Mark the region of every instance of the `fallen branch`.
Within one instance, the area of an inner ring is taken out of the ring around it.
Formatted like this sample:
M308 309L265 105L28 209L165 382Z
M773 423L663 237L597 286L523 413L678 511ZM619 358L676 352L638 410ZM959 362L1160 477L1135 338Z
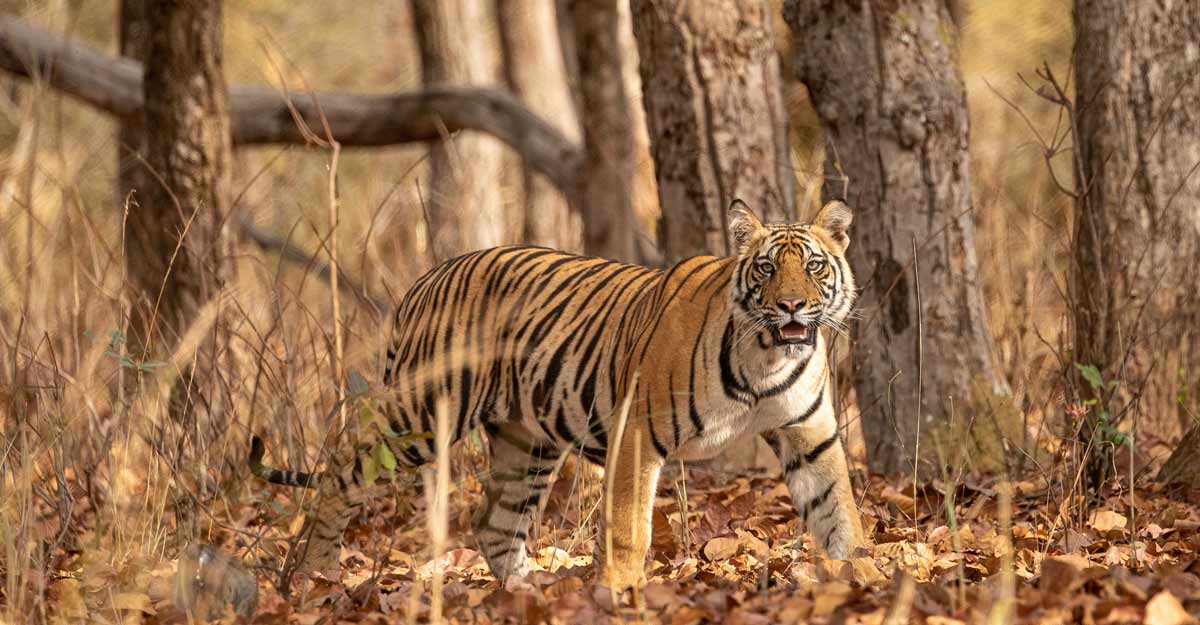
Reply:
M441 139L445 131L473 130L490 134L516 150L528 166L549 178L567 197L573 197L584 158L582 149L501 89L444 87L417 92L376 95L330 92L296 95L289 104L311 128L322 127L319 109L323 111L334 137L344 147L380 146ZM125 58L114 58L91 46L62 38L9 16L0 18L0 69L47 84L101 110L124 118L138 114L142 107L142 64ZM230 87L231 136L235 145L279 143L307 144L283 95L272 87L235 85Z

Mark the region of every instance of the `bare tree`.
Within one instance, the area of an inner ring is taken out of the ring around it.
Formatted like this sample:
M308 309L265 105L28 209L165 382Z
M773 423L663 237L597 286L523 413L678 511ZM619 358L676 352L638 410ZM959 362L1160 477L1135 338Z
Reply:
M430 158L431 182L425 198L429 208L430 239L435 256L446 258L477 249L495 246L505 242L507 224L502 211L501 197L498 192L502 147L491 137L465 133L431 146ZM497 50L488 34L494 32L484 0L413 0L413 16L419 44L425 86L460 85L485 85L498 83Z
M633 0L634 30L638 43L643 92L662 213L659 230L660 242L668 263L701 253L731 254L726 212L733 199L745 200L764 217L775 220L796 219L794 179L789 153L786 112L783 105L780 66L773 33L771 4L764 0L741 0L723 3L700 3L677 0Z
M1078 174L1072 291L1075 329L1075 362L1095 369L1106 386L1098 387L1095 380L1080 379L1084 396L1097 401L1084 431L1085 439L1097 444L1092 479L1102 481L1111 430L1131 409L1147 415L1173 415L1193 430L1163 470L1164 479L1177 479L1186 472L1181 468L1192 461L1191 480L1198 480L1193 459L1199 454L1197 399L1200 383L1200 293L1196 288L1195 265L1200 248L1200 122L1193 105L1200 100L1200 75L1196 71L1196 35L1200 30L1200 7L1194 3L1132 3L1103 0L1075 3L1077 82L1075 88Z
M118 170L117 201L123 206L131 191L136 192L144 187L145 172L141 161L144 157L145 141L141 115L121 118L117 139L117 166ZM119 8L119 51L121 56L141 63L145 61L149 38L146 29L146 0L121 0Z
M975 256L965 91L956 60L956 32L945 3L939 0L908 0L900 2L786 0L783 14L794 35L796 75L807 87L827 137L827 174L848 177L848 185L825 183L826 198L843 198L857 209L850 256L863 290L861 306L863 318L856 326L854 347L855 385L870 467L883 473L914 469L919 433L947 427L952 414L975 414L979 425L993 422L996 399L1009 393L995 366Z
M217 0L180 0L172 2L151 2L144 6L145 49L144 111L143 124L155 132L145 133L145 173L137 176L142 187L138 204L130 207L125 230L126 266L132 291L131 306L132 327L137 346L150 354L172 349L180 333L189 329L201 308L215 298L231 276L233 239L229 219L229 167L231 152L227 98L222 62L222 10ZM227 350L220 330L206 333L198 361L204 370L213 370Z
M571 0L573 46L577 54L580 92L582 104L581 116L588 173L580 178L577 200L583 214L584 248L588 254L632 262L635 258L635 247L631 193L633 174L634 129L623 75L619 0Z
M559 42L558 22L554 0L496 0L507 79L515 92L531 110L560 131L571 141L579 142L581 132L569 85L563 50ZM576 252L582 251L582 222L579 214L573 212L565 195L526 164L524 176L524 242Z

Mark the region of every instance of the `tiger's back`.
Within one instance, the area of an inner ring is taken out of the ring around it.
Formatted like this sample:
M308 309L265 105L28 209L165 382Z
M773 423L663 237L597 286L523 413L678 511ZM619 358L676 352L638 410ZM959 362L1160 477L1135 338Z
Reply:
M439 400L444 401L457 438L478 425L494 436L502 435L501 427L518 420L534 440L558 447L575 446L594 461L603 462L608 438L608 418L616 404L616 391L628 352L651 313L655 295L664 274L658 270L534 247L504 247L475 252L444 263L414 283L397 310L383 378L396 397L383 408L393 430L400 432L431 432ZM427 437L422 444L402 451L416 465L433 457L434 445Z

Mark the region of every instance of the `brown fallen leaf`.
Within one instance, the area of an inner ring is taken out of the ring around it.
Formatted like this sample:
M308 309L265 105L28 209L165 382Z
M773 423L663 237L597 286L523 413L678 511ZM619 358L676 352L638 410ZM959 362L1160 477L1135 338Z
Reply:
M848 601L852 591L851 587L843 581L831 581L820 585L814 591L814 602L811 616L818 617L828 616Z
M151 601L149 596L144 593L136 593L128 592L114 595L111 601L113 608L120 610L134 610L154 614L155 610L151 606Z
M711 609L691 606L684 606L674 613L670 621L671 625L695 625L705 622L714 622L717 615Z
M1152 597L1146 604L1145 621L1146 625L1186 625L1197 621L1184 608L1179 600L1170 591L1161 591Z
M837 580L857 583L864 586L875 586L886 582L886 577L877 567L873 558L865 557L846 560L824 560L818 565L818 570L823 580Z
M1111 530L1125 530L1127 523L1127 518L1123 515L1114 511L1105 509L1101 509L1093 512L1088 521L1088 526L1100 533L1105 533Z
M1066 590L1073 587L1077 582L1082 581L1082 573L1092 565L1088 559L1077 555L1069 554L1046 558L1042 563L1041 572L1038 587L1044 590Z
M736 555L741 545L741 541L735 537L718 537L710 540L706 543L703 549L704 556L711 561L717 561L724 560Z
M907 515L911 516L915 516L916 512L916 502L914 498L903 493L890 486L886 486L880 496L885 501L894 505Z

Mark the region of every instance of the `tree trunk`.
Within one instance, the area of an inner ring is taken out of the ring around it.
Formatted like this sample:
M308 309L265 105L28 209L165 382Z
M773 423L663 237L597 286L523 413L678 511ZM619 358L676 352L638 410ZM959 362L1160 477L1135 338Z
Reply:
M571 10L574 41L577 54L582 109L581 113L588 172L581 177L577 200L583 214L584 248L587 254L630 262L635 261L635 248L632 205L634 130L623 74L618 0L574 0Z
M863 291L859 306L864 316L854 327L855 388L871 469L887 473L915 469L920 439L920 459L935 458L934 444L944 444L944 452L972 442L986 452L988 442L976 430L986 423L1004 423L1007 386L997 371L978 278L971 199L965 90L956 61L956 32L944 2L937 0L906 0L901 2L789 0L784 3L784 16L794 35L796 76L807 86L827 137L827 173L847 175L850 183L825 184L825 199L844 198L856 211L849 256ZM974 415L973 428L957 427Z
M1102 0L1075 3L1077 43L1075 50L1079 189L1087 190L1077 196L1072 290L1075 328L1075 362L1096 367L1105 382L1117 382L1115 389L1096 389L1083 380L1082 396L1098 400L1084 434L1107 431L1128 414L1107 415L1108 427L1098 423L1101 412L1129 405L1141 413L1140 428L1165 426L1160 417L1169 415L1193 431L1166 466L1178 467L1177 455L1194 457L1197 435L1188 415L1200 414L1200 312L1200 292L1196 290L1195 263L1200 251L1200 118L1194 110L1200 95L1196 33L1200 31L1200 6L1193 2L1165 3L1130 3Z
M1185 436L1175 449L1157 476L1157 480L1169 483L1182 483L1194 487L1200 487L1200 425L1195 425Z
M744 199L762 218L797 221L793 173L789 151L786 113L783 103L779 60L772 29L773 17L770 3L764 0L741 0L725 3L672 0L633 0L634 30L638 44L644 101L657 177L661 214L659 237L668 264L701 253L731 254L726 212L733 199Z
M575 142L579 142L581 133L570 90L559 33L554 0L496 0L508 82L518 96L531 110ZM566 197L550 182L526 166L524 176L524 239L526 243L576 252L582 251L582 221L578 213L572 212Z
M216 296L231 276L233 240L229 218L229 167L231 151L227 97L222 64L221 4L215 0L177 0L170 2L150 2L144 6L145 49L144 127L155 129L144 137L146 168L130 168L141 187L139 206L131 208L126 226L126 266L133 293L131 314L139 345L153 354L173 348L179 335L191 326L201 308ZM206 333L204 367L225 350L220 341L213 342L220 332ZM140 47L129 32L129 49ZM122 140L134 128L122 128ZM127 141L138 141L134 134Z
M462 133L431 147L430 158L431 183L424 199L427 205L432 249L435 258L444 259L478 249L496 246L506 241L507 224L502 209L499 180L502 147L495 139L473 133ZM484 36L494 31L484 0L413 0L413 14L421 56L424 84L428 86L465 85L492 85L498 82L497 52L490 37Z
M145 186L145 173L141 159L145 158L145 141L142 116L131 116L120 119L117 138L117 176L118 182L116 192L118 205L124 207L127 200L135 202L139 199L138 195ZM150 37L146 31L146 0L121 0L119 8L119 51L121 56L132 59L144 64ZM135 195L130 197L132 191Z
M632 5L633 31L637 42L643 101L660 205L659 246L668 265L698 254L731 255L726 211L736 197L748 202L761 217L773 220L796 219L794 180L788 147L787 121L783 101L779 59L772 30L773 15L769 1L751 0L723 3L670 0L633 0ZM743 474L776 466L771 450L756 436L746 436L730 446L729 450L706 464L706 469L724 475Z

